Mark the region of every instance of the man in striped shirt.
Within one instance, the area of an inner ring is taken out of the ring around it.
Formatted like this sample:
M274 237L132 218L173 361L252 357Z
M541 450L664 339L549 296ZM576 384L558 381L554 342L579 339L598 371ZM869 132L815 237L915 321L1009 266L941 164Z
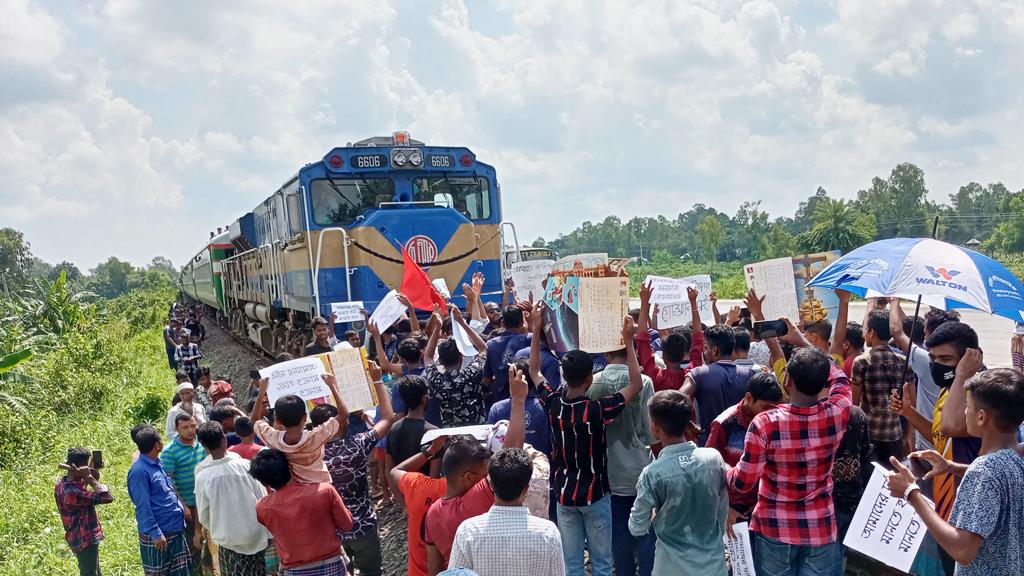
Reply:
M612 518L609 494L610 488L607 470L605 426L622 413L625 405L641 391L643 382L633 343L636 330L632 318L627 315L623 320L622 334L627 356L629 384L612 395L597 399L587 398L587 392L592 383L593 358L587 353L579 350L569 351L561 360L564 386L558 390L552 389L540 372L540 342L543 337L542 321L534 322L534 334L531 344L531 376L538 385L539 396L545 407L552 430L552 465L558 496L557 516L567 571L571 576L584 575L583 552L584 542L588 542L593 576L611 576ZM534 312L533 318L542 318L543 305L541 301Z
M195 467L206 457L206 451L197 440L197 423L195 418L187 414L179 414L175 421L175 429L178 435L159 455L160 462L172 482L173 487L185 509L185 532L193 559L192 566L199 566L202 552L202 527L198 519L195 494Z

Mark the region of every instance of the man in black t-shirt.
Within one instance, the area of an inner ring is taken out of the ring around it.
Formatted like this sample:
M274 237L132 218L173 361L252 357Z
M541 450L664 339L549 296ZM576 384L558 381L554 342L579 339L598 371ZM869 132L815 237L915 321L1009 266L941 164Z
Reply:
M303 349L303 357L326 353L333 351L330 340L332 336L327 320L318 316L312 320L312 328L314 337L314 341Z
M407 415L394 424L387 437L386 460L386 470L389 477L391 468L420 452L422 438L425 432L437 428L425 420L424 416L429 399L427 382L423 377L415 375L407 375L397 380L395 387L402 398L408 410ZM429 463L424 465L420 472L429 476Z

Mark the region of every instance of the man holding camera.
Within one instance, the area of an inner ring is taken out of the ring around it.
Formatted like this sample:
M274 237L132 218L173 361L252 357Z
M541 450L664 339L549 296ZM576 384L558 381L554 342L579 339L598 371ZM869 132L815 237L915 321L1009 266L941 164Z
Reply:
M106 485L100 483L98 468L103 466L98 452L91 454L86 448L68 448L66 463L60 466L67 473L56 482L54 493L65 531L66 540L77 559L80 576L101 576L98 552L99 543L104 537L95 506L112 502L113 496Z

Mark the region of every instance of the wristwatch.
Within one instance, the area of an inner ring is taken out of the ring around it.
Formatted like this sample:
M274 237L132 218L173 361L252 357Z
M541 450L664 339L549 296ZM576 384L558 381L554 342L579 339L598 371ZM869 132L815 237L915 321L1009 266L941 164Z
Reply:
M431 444L426 444L421 449L421 453L429 460L436 456L436 452L431 453Z
M920 486L915 482L908 485L903 495L903 500L908 500L911 495L915 490L920 491Z

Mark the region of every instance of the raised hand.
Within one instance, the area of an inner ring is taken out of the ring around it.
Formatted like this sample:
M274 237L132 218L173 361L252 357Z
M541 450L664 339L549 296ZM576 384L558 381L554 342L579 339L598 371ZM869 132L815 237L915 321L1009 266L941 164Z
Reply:
M739 321L741 310L739 306L732 306L727 314L726 325L731 326L735 326Z
M397 298L400 303L407 307L411 307L412 306L411 302L407 296L405 294L401 293L397 293Z
M478 298L481 294L485 281L485 275L481 272L474 272L472 279L472 289Z
M699 297L699 293L695 287L689 286L687 289L687 294L688 300L693 308L695 306ZM711 301L713 303L717 301L717 297ZM714 291L710 295L715 296Z
M525 379L524 373L520 370L518 370L514 364L509 364L509 383L510 397L514 399L526 399L528 392L528 385Z
M639 294L641 302L641 306L642 308L645 304L649 304L651 297L653 293L653 281L645 283L641 283Z
M372 381L375 382L380 381L382 377L382 371L380 367L376 362L371 360L372 361L368 361L368 371Z
M623 341L626 346L631 346L636 332L636 326L632 317L628 315L623 317L622 334Z
M964 382L972 377L982 369L983 365L983 353L980 349L968 348L965 352L959 363L957 364L955 372L956 378Z

